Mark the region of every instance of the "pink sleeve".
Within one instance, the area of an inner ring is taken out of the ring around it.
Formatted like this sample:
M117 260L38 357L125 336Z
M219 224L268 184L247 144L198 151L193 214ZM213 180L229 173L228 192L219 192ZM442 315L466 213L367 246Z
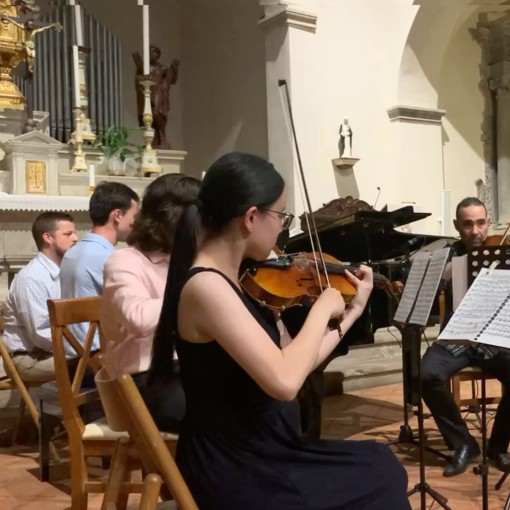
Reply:
M153 335L158 322L162 306L163 298L151 298L151 294L146 281L140 276L143 271L140 259L128 253L122 253L122 249L110 256L104 267L104 280L103 295L105 302L105 308L113 314L113 318L127 330L138 336L144 337Z

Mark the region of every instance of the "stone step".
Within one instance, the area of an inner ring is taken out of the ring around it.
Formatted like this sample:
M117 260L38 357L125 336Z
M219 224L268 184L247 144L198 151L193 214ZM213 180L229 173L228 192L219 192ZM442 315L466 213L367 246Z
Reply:
M347 355L338 357L331 361L325 370L325 394L333 394L401 382L402 378L402 364L401 335L397 328L392 327L382 330L378 330L375 334L374 344L351 346ZM422 355L430 343L436 339L439 332L439 326L426 327L422 340L421 347Z

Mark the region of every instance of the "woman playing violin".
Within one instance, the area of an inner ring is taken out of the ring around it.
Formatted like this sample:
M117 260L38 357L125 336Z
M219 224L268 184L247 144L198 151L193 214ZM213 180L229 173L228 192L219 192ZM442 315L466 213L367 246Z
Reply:
M350 273L348 277L358 291L347 309L339 291L328 288L318 297L300 331L291 343L280 349L278 329L242 291L238 282L239 269L243 259L265 260L284 226L288 226L290 215L285 212L286 193L283 179L269 162L255 156L234 153L220 157L205 174L197 203L185 209L178 225L160 322L156 333L150 375L154 381L170 377L174 343L180 360L180 372L186 399L186 412L177 450L177 462L201 510L325 509L410 509L406 494L407 475L388 447L369 441L320 441L304 444L285 416L285 402L294 399L305 378L332 350L340 338L339 330L327 331L328 320L339 318L342 332L346 332L363 311L372 287L372 271L363 266L358 277Z

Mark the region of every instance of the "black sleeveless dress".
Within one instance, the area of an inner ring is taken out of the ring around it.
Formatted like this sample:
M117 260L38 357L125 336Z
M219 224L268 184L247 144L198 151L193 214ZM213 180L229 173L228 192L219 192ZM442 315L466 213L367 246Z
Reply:
M177 462L201 510L376 510L410 510L406 494L407 473L388 447L372 441L324 440L308 443L303 442L288 419L287 404L276 400L266 394L217 342L193 343L178 338L176 346L180 362L180 372L186 399L186 410L177 448ZM250 300L224 275L215 270L204 268L192 268L187 279L202 271L214 271L224 277L238 294L245 305L277 345L279 341L279 331L268 322Z

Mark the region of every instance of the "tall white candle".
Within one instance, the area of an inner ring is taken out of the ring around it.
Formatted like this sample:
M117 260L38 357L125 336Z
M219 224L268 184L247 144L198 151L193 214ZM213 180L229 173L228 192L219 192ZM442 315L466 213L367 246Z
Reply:
M72 48L73 60L73 65L74 87L74 99L76 108L81 108L80 91L80 80L79 59L78 46L74 44Z
M76 44L79 46L83 46L83 31L81 11L81 5L77 4L75 5L74 6L75 24L76 36Z
M91 164L89 166L89 187L94 187L95 185L95 165Z
M149 6L144 4L142 8L143 10L143 71L144 75L150 75L150 45L149 38L150 40L149 31Z

